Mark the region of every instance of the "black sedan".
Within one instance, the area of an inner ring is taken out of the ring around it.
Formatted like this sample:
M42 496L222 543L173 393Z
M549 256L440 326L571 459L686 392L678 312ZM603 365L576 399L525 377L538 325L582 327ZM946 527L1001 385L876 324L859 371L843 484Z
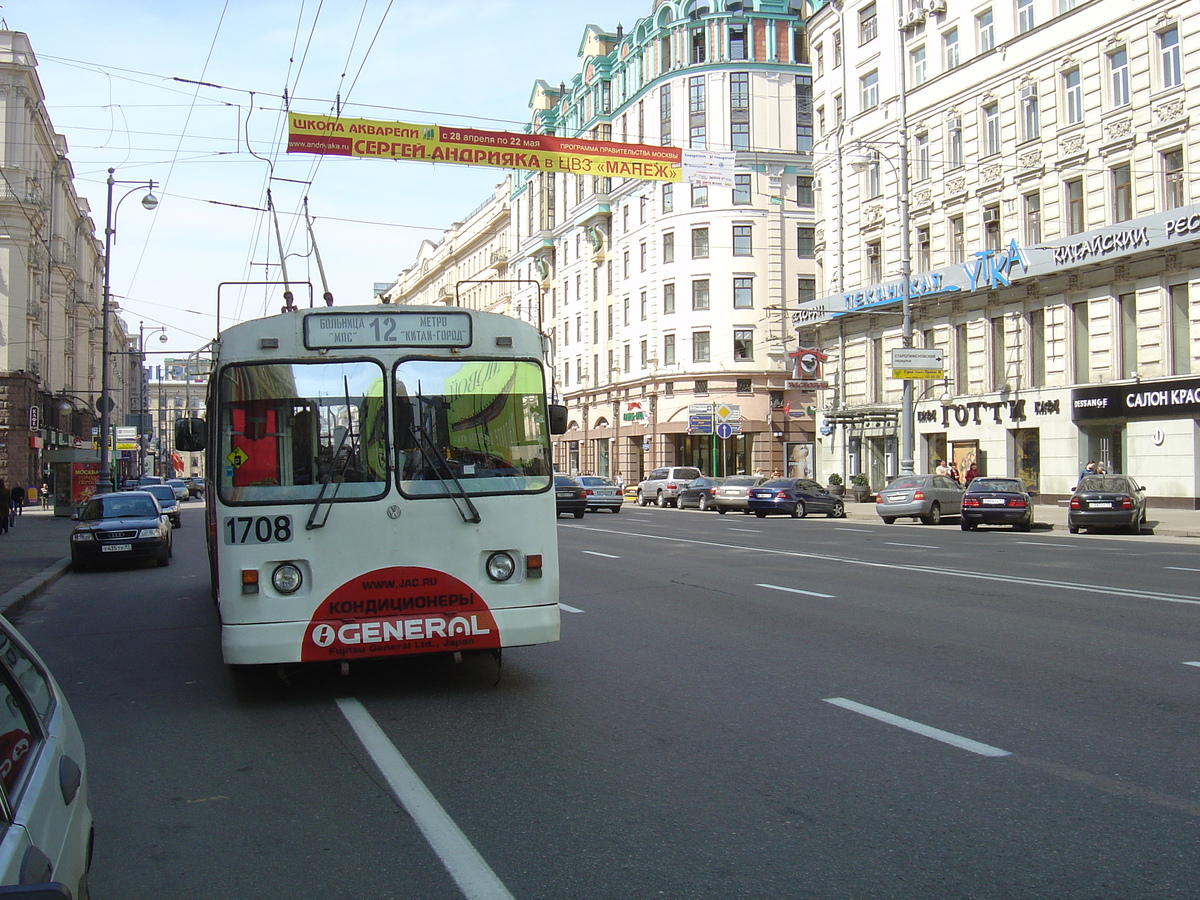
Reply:
M558 474L554 475L556 502L556 517L565 513L573 514L575 518L583 518L588 506L588 497L583 487L574 479L565 475Z
M1027 532L1031 530L1034 519L1034 508L1033 499L1022 480L1013 478L977 477L971 481L961 501L960 530L970 531L981 525L1010 525L1016 530Z
M168 566L172 553L172 526L163 514L156 498L145 490L98 495L91 498L77 517L78 522L70 536L72 567L77 572L100 563L154 560L160 566Z
M1083 528L1109 528L1122 529L1132 534L1140 534L1146 520L1146 500L1144 488L1127 475L1088 475L1081 479L1073 492L1068 509L1067 525L1069 533L1076 534Z
M725 478L701 476L703 477L694 479L679 491L676 505L677 509L694 508L704 511L715 508L715 501L719 488L724 483Z
M786 514L796 518L802 518L811 512L822 513L829 517L840 518L846 516L843 501L830 493L822 485L811 479L780 478L771 480L750 489L747 496L748 509L760 518L770 514Z

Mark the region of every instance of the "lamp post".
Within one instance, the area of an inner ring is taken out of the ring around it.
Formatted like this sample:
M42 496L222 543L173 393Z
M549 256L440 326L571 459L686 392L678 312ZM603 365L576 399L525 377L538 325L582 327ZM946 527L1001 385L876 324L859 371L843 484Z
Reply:
M101 355L102 367L99 428L101 441L100 468L96 491L101 494L112 492L110 415L113 404L110 392L109 365L109 344L111 293L111 249L115 232L115 219L121 202L131 194L143 189L148 190L141 202L145 209L154 210L159 202L152 192L155 181L122 181L113 179L115 168L110 168L108 172L102 307L102 346ZM115 184L136 184L118 200L114 208L113 189Z
M882 154L874 147L868 147L870 155L853 160L850 165L858 172L881 161L886 161L896 176L901 237L902 346L906 348L912 347L913 325L911 309L911 276L910 221L907 171L908 167L906 144L900 143L900 160L898 164ZM900 474L914 474L914 411L912 378L904 378L902 382L901 435Z
M149 414L148 410L149 400L147 384L146 357L144 347L144 342L147 331L144 326L144 321L139 321L139 352L140 358L139 371L140 375L138 412L139 416L138 437L139 464L138 471L139 476L146 474L147 429L145 427ZM163 327L154 327L149 330L149 334L160 333L159 341L164 343L168 341L167 329Z

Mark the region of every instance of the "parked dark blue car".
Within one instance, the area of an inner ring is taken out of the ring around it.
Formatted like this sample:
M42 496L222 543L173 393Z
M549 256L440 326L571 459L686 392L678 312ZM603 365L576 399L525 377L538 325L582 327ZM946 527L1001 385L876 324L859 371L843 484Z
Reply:
M776 478L750 489L747 496L748 509L758 517L764 517L769 514L785 514L799 519L810 513L823 513L829 517L840 518L846 516L842 499L829 493L827 489L812 479L796 478Z

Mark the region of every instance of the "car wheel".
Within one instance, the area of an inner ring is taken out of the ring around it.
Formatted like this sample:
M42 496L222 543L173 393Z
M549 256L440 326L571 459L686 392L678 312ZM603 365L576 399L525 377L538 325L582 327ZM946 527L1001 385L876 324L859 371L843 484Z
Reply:
M656 503L659 508L666 508L669 504L661 490L659 491L656 499Z
M1141 533L1142 521L1141 516L1137 516L1131 523L1128 528L1128 533L1137 535Z
M755 516L759 518L763 518L767 515L765 511L756 511Z
M962 531L970 531L975 530L975 525L970 524L965 521L960 521L960 527Z
M1033 524L1032 517L1023 523L1019 526L1019 530L1024 533L1027 533L1031 531Z
M828 513L828 517L835 518L845 518L846 515L844 505L841 501L836 501L832 510Z
M1072 523L1068 520L1067 528L1070 534L1078 534L1080 530L1079 526Z
M574 518L580 519L584 518L585 512L584 510L574 512Z
M615 514L619 514L621 511L622 507L620 506L616 506L612 508L612 512Z
M699 500L698 507L700 511L707 511L710 507L710 503L708 497L702 495Z
M802 518L806 516L807 512L805 504L801 501L798 501L792 511L792 518Z
M156 560L157 566L160 567L166 567L170 565L170 555L164 555Z
M921 521L925 524L930 525L936 525L940 524L941 518L941 511L939 503L935 502L932 506L928 515L921 517Z
M727 509L721 506L717 506L717 511L719 515L723 515L727 514Z
M896 521L896 517L885 516L881 518L885 525L892 525Z
M637 505L641 507L645 507L648 503L647 499L639 491L637 495Z

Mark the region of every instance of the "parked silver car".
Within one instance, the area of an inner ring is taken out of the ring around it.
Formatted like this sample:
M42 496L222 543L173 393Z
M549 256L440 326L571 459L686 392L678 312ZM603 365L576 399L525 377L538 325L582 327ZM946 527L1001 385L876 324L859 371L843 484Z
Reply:
M941 475L929 474L925 475L903 475L896 478L879 492L876 499L876 510L885 524L893 524L897 518L914 517L929 525L938 525L943 516L960 516L963 488L951 478Z
M575 480L583 487L587 498L587 511L592 512L607 509L614 513L620 513L624 499L624 495L615 482L606 477L591 475L576 476Z
M88 877L94 837L85 751L81 733L61 690L41 660L7 620L0 618L0 781L3 796L4 824L0 846L0 886L24 885L27 892L16 896L58 897L48 883L64 884L74 898L88 897ZM34 893L40 883L45 893Z
M692 481L702 475L698 468L685 466L661 467L654 470L638 485L637 496L638 505L643 507L652 502L661 507L676 506L679 491Z
M725 514L731 510L738 511L744 514L749 514L747 498L749 490L767 480L765 476L755 475L735 475L727 478L718 490L714 500L714 504L719 514Z

